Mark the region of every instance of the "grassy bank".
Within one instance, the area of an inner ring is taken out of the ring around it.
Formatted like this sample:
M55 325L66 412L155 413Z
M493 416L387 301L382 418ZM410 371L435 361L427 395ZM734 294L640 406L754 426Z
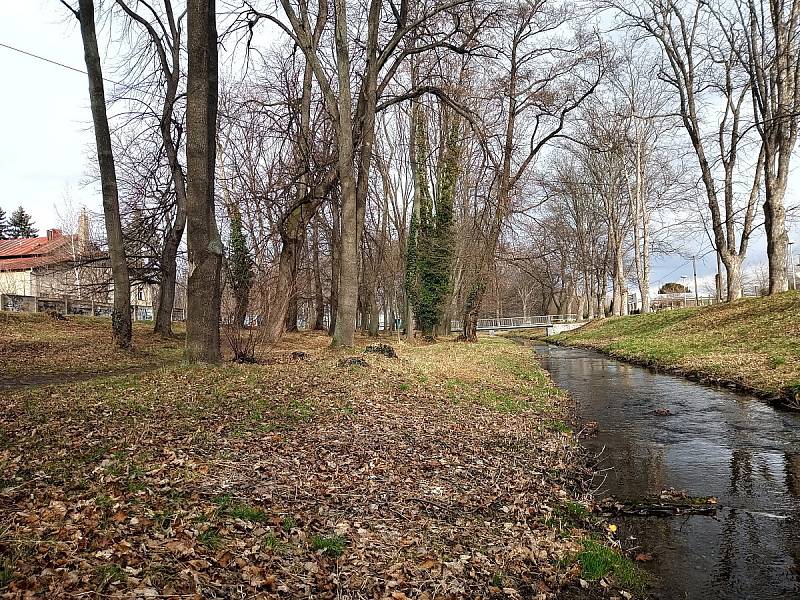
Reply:
M552 337L557 343L597 349L623 359L677 371L714 381L728 382L766 395L777 396L796 402L800 393L800 293L789 292L772 297L741 300L730 304L677 310L596 321L578 330Z
M613 536L588 515L582 503L579 450L568 428L569 402L521 346L495 337L476 344L446 342L430 345L395 344L399 359L363 352L362 348L334 352L323 334L292 335L280 346L262 349L260 364L193 367L174 362L154 371L107 375L129 364L99 342L104 322L76 320L63 323L34 318L25 329L20 318L0 323L0 339L28 340L32 359L47 374L97 376L85 381L29 386L4 392L4 409L0 416L0 595L143 597L157 596L299 598L547 598L582 592L581 577L595 598L618 594L619 586L639 587L620 554L608 547ZM7 353L1 357L20 373L37 374ZM137 352L148 352L148 333L136 330ZM73 344L82 358L61 365Z

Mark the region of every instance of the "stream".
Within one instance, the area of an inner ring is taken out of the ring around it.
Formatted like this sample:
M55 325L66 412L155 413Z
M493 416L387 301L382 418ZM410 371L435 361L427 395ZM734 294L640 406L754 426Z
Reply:
M800 598L800 414L777 409L755 398L626 364L591 351L538 344L533 347L556 384L569 392L576 402L579 422L597 421L598 433L583 440L590 451L599 455L599 470L594 482L597 498L611 495L624 501L659 495L662 489L675 488L696 496L717 496L719 509L714 516L699 515L670 517L624 517L617 521L622 546L653 555L653 560L641 564L657 577L651 596L666 599L761 599ZM657 416L656 409L670 410L670 416Z

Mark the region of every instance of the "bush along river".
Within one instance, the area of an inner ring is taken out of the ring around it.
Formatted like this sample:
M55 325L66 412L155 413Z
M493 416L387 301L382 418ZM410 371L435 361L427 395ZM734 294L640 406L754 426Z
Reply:
M637 553L652 555L652 560L641 564L655 576L651 597L674 599L770 599L800 598L800 414L773 407L756 398L708 386L620 362L591 351L540 344L533 346L557 385L568 391L577 403L578 423L588 423L596 431L581 441L599 457L595 498L611 496L626 504L658 500L664 490L681 490L693 497L716 497L716 504L707 506L706 514L683 514L671 516L621 516L615 522L624 548L635 548Z

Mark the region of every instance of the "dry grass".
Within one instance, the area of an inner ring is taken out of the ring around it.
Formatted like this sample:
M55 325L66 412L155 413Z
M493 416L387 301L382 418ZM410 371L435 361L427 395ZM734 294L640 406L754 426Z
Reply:
M57 382L99 373L112 373L152 367L175 362L181 359L183 345L182 334L170 340L164 340L152 333L152 324L134 323L134 347L132 351L121 351L113 347L110 336L110 318L70 316L66 321L56 320L46 314L25 314L0 312L0 386L24 382ZM176 327L180 333L182 326L177 323Z

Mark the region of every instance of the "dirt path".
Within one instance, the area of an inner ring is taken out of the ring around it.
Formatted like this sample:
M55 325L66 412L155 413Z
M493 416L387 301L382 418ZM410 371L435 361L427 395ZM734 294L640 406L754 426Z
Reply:
M0 377L0 391L10 391L32 387L59 385L84 382L109 377L145 373L154 371L178 364L179 360L153 365L134 367L112 370L75 373L52 373L38 376L17 378L5 380Z

